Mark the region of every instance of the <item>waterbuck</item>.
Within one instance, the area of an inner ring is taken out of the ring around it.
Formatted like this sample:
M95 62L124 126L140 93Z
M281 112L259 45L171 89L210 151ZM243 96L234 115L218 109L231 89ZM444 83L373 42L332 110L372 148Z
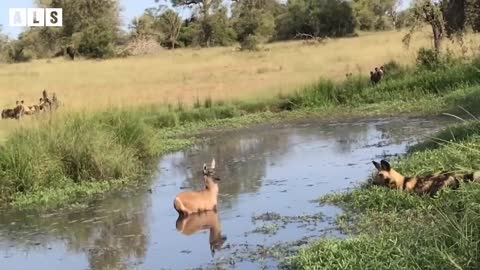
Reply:
M215 160L213 159L211 163L211 167L207 168L206 164L203 165L203 173L205 184L205 189L198 191L187 191L179 193L175 198L174 203L174 207L180 215L187 215L200 212L213 210L216 211L217 207L217 198L219 190L218 183L221 179L215 176Z

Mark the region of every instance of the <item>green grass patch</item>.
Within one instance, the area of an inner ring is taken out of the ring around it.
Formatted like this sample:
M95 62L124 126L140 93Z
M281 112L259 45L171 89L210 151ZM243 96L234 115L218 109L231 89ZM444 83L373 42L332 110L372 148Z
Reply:
M286 265L295 269L480 269L480 183L463 183L458 190L443 189L436 197L420 196L367 184L347 192L327 195L319 199L321 203L335 204L343 208L345 212L337 218L337 223L350 237L344 240L338 239L321 240L307 247L286 261ZM458 140L430 148L428 144L421 144L405 156L395 160L391 164L396 170L405 175L423 174L442 170L461 171L479 170L480 164L480 130L477 122L470 122L439 133L437 137L448 138L452 133L459 134Z

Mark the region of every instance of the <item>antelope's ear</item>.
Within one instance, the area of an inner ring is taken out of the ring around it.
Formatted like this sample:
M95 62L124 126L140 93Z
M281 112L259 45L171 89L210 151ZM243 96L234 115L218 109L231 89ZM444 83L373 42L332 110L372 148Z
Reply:
M376 169L380 171L381 170L381 166L378 162L374 161L371 162L374 164L374 165Z
M207 174L208 170L207 172L207 166L204 162L203 169L203 173L206 174Z
M381 160L381 168L386 171L390 171L391 170L391 166L390 165L387 161L383 160Z
M212 159L211 166L212 169L215 169L215 159Z

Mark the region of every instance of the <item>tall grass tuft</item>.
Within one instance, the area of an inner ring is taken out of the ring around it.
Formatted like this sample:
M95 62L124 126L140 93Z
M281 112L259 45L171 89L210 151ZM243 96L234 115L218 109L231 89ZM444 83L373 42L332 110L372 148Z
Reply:
M82 114L72 114L61 118L37 128L19 128L1 148L0 155L0 167L2 172L0 176L0 188L2 192L0 199L5 200L12 197L17 192L24 193L35 192L47 187L52 188L61 188L67 184L94 181L100 181L134 177L140 173L141 161L137 156L139 145L127 140L135 137L134 130L126 130L121 127L113 125L108 126L104 125L93 117Z

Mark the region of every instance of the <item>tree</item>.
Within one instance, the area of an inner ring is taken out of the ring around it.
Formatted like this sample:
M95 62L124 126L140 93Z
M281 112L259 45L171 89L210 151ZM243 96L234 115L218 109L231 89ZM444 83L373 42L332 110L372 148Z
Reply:
M256 49L257 45L256 42L260 41L265 41L271 38L274 32L275 26L275 19L272 13L271 4L272 0L262 0L258 1L252 0L245 0L243 1L237 1L233 7L233 26L237 35L237 39L240 43L243 49Z
M192 46L198 46L199 44L197 37L198 30L199 24L196 19L197 18L193 17L187 19L183 21L181 29L179 34L178 41L181 45L185 47Z
M477 32L480 31L480 0L441 0L442 13L445 20L445 24L446 32L449 37L454 34L464 32L467 27L469 27Z
M115 38L114 33L106 29L104 25L100 24L101 25L92 25L90 26L82 32L82 37L80 41L78 46L78 50L82 55L93 58L106 58L114 56L114 43L112 42Z
M361 30L384 30L390 28L395 25L396 21L397 14L398 8L401 2L400 0L353 0L352 3L357 23L357 24Z
M472 27L475 32L480 32L480 0L471 0L471 4L467 7L467 19L469 23Z
M401 16L400 6L402 5L403 1L401 0L395 0L394 2L393 0L393 5L390 6L387 12L387 14L390 18L393 24L394 28L398 29L402 27L398 24L399 18L400 14Z
M181 30L182 24L182 20L175 11L166 7L166 6L161 5L157 8L152 8L146 9L144 13L139 18L135 18L131 26L133 30L133 38L145 38L145 37L154 39L158 42L167 47L174 49L177 44L177 40Z
M130 26L132 30L133 39L134 38L153 37L154 39L159 40L159 33L155 31L154 27L155 21L155 16L151 11L147 9L141 16L137 17L134 18Z
M228 9L222 5L222 0L170 0L175 7L180 6L194 8L198 9L193 16L196 17L195 22L195 28L197 36L196 40L201 46L205 46L207 47L217 45L229 45L234 38L234 32L232 28L231 23L227 15Z
M354 29L356 24L351 4L347 1L337 0L292 0L287 2L286 13L281 15L277 19L277 29L278 39L292 39L299 33L320 37L328 36L333 37L337 37L346 36L354 33Z
M175 6L180 6L197 7L199 8L199 12L204 16L202 17L208 17L209 14L210 16L211 9L213 9L217 7L221 4L221 0L171 0L172 4ZM155 2L159 2L159 0L155 0Z
M178 14L174 11L170 9L167 9L159 16L155 24L158 25L159 30L163 33L164 37L164 41L170 48L174 49L177 44L177 40L180 33L180 30L182 26L182 21Z
M119 32L120 21L118 0L37 0L38 5L45 7L58 8L63 8L63 25L59 39L64 47L71 43L78 48L79 53L88 57L103 57L112 56L114 53L113 49L116 43ZM99 35L98 43L92 35Z
M277 40L282 40L293 39L297 33L305 33L312 32L307 21L307 20L303 17L307 15L307 4L305 0L292 0L287 2L286 11L282 14L276 17L276 36Z
M226 7L220 6L214 10L213 14L212 14L207 17L200 18L198 21L200 25L199 32L197 32L199 44L206 47L213 46L227 46L232 44L236 40L235 32L232 27L231 21L229 18L227 13L228 11Z
M408 46L410 42L412 35L417 28L424 23L427 23L431 27L433 35L434 47L437 54L441 49L441 45L445 35L445 23L444 21L440 3L434 3L430 0L419 0L415 2L412 8L413 16L414 20L410 29L409 33L403 38L403 42Z
M466 21L466 15L465 11L466 5L466 0L458 0L452 1L446 0L441 2L442 8L442 14L445 19L445 29L448 36L451 36L453 33L464 30Z
M413 23L413 13L411 9L407 9L401 11L396 14L396 18L395 27L397 29L399 29L407 27L411 27Z
M335 0L317 0L314 5L311 1L310 21L309 20L314 32L313 36L319 36L342 37L353 33L355 26L355 20L352 8L348 2Z
M2 34L2 25L0 25L0 62L7 62L9 59L8 55L9 43L8 37L6 35Z

